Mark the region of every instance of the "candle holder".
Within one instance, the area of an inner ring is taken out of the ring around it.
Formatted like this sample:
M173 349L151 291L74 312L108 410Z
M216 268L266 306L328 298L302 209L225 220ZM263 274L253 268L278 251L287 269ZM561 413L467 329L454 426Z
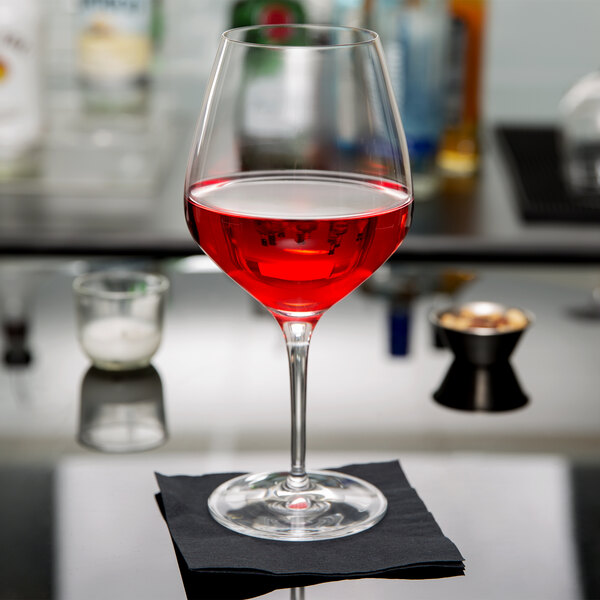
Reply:
M108 370L128 370L146 367L158 349L161 341L164 309L164 299L169 286L169 280L163 275L131 271L100 271L79 276L73 281L79 342L84 352L97 368Z

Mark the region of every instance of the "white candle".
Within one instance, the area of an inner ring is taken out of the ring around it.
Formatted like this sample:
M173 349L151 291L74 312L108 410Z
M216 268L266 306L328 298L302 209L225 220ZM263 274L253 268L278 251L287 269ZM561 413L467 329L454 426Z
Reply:
M84 349L93 360L104 362L121 363L135 363L147 360L156 352L160 343L160 331L155 324L131 317L121 316L116 316L97 319L85 325L81 333L81 343Z

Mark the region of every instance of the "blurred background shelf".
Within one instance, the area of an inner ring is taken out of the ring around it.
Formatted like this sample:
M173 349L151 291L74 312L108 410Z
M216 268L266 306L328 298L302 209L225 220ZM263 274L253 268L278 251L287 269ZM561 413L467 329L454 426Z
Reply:
M85 155L71 147L57 149L50 159L56 170L39 179L0 185L0 256L33 256L56 255L75 257L80 255L182 257L202 253L189 236L183 214L183 178L194 119L173 115L153 132L143 132L136 141L147 140L151 147L161 146L161 154L151 154L147 145L129 155L122 146L117 153L107 149L101 151L107 160L106 171L146 164L156 165L133 182L122 172L112 177L85 178L91 167L84 165L79 178L67 176L73 155L84 162ZM600 223L528 223L521 218L507 164L491 134L486 139L481 173L470 180L450 181L433 197L415 203L413 224L410 234L392 259L397 261L527 263L600 263Z
M44 168L29 177L0 182L0 256L84 255L174 257L200 253L188 235L182 212L183 178L188 150L220 32L228 26L233 2L174 0L163 3L163 35L153 72L152 97L148 112L142 116L120 115L86 116L76 78L76 31L78 4L76 0L55 0L45 5L45 36L43 57L45 133L40 159ZM437 193L427 200L416 198L413 229L394 259L417 261L443 261L573 263L600 263L600 224L588 223L531 223L521 219L510 169L493 133L499 124L522 126L556 126L559 100L576 79L595 68L600 45L589 24L600 17L597 2L557 0L549 6L541 0L529 1L526 7L516 0L488 0L483 53L481 104L482 148L480 173L472 178L442 179ZM333 3L305 2L309 20L332 20ZM555 40L565 36L565 22L577 36L577 43L556 46Z

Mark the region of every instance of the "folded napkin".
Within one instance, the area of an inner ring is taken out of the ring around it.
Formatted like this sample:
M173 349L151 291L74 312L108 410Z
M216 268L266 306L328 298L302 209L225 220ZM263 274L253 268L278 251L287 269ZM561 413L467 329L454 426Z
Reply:
M308 542L273 541L250 537L230 531L213 520L207 508L208 497L215 487L239 473L215 474L200 476L166 476L156 473L160 493L156 498L168 526L174 545L188 599L249 598L280 588L298 587L329 581L369 577L419 579L462 575L464 571L463 559L455 545L444 536L436 522L406 478L398 461L391 462L354 465L331 469L364 479L379 488L388 500L388 512L377 525L361 533L339 539Z

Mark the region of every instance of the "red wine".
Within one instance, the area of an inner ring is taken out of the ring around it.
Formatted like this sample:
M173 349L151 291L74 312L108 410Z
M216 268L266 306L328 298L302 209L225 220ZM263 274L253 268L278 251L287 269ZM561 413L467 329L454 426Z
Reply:
M191 233L203 250L233 279L280 318L300 318L320 314L363 282L395 251L404 238L410 225L412 199L404 187L390 181L308 172L301 173L281 171L238 176L234 178L201 181L189 187L186 205L186 219Z

